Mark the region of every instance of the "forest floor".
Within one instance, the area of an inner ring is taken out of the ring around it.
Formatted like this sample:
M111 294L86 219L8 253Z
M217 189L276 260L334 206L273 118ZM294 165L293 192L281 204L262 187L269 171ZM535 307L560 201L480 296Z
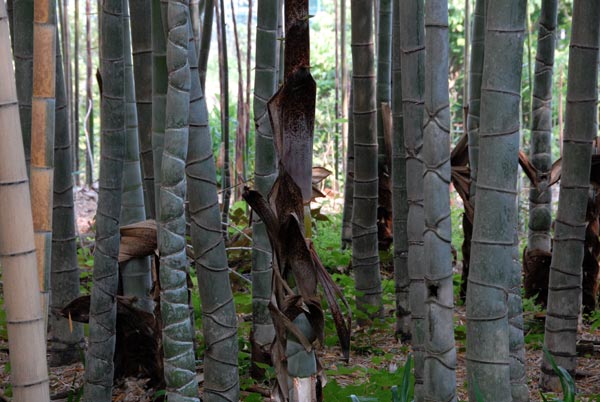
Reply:
M358 327L354 323L350 363L345 363L342 358L331 322L326 323L325 345L319 350L319 357L327 378L327 384L324 389L325 401L350 401L351 394L367 398L361 400L391 402L391 385L400 386L403 368L410 350L409 346L401 343L394 338L393 297L393 287L390 262L384 262L384 301L387 314L384 320L367 327ZM592 343L597 346L579 356L576 381L579 401L600 401L600 329L591 329L590 325L584 323L579 334L580 343ZM268 386L250 379L248 373L248 348L247 337L251 316L249 312L249 289L240 281L232 277L236 292L236 302L239 308L240 336L240 347L242 400L249 401L268 400ZM539 369L542 356L541 344L543 337L543 313L534 308L525 312L526 329L526 363L529 388L532 402L541 400L538 388ZM346 274L347 269L341 266L348 261L348 252L338 252L339 246L336 242L340 235L326 232L334 226L326 224L315 238L316 247L326 266L339 265L332 269L334 278L351 298L353 294L353 282ZM51 368L50 379L52 399L56 401L77 402L82 389L84 370L82 362L68 366ZM152 402L162 391L146 387L147 380L139 378L128 378L118 382L114 389L113 402ZM467 400L466 387L466 364L465 357L466 331L465 306L455 306L455 333L457 352L457 381L460 400ZM76 192L77 227L82 237L91 237L98 193L94 190L82 188ZM8 361L8 347L2 315L0 318L0 401L10 401L10 369ZM248 264L249 254L237 253L230 259L233 269ZM202 364L198 368L198 379L201 393L203 379ZM201 328L197 328L198 340L202 338ZM90 270L89 262L83 269ZM460 268L455 268L455 273L459 274Z

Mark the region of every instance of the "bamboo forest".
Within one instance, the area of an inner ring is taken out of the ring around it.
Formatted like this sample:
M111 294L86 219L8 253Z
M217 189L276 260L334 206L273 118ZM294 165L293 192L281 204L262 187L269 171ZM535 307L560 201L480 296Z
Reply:
M233 402L237 401L316 402L459 402L600 402L600 142L599 138L600 0L0 0L0 402Z

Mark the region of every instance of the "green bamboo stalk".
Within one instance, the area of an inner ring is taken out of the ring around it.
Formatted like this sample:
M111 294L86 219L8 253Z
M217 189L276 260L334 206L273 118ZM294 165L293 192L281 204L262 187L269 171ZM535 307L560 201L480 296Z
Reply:
M15 77L17 85L17 92L19 104L19 111L27 171L29 171L31 156L31 116L32 104L33 82L33 0L14 0L14 9L13 20L15 41L14 46Z
M0 131L2 135L2 145L0 149L0 230L0 260L4 283L3 295L8 335L13 402L28 402L33 401L46 402L50 400L46 360L46 335L44 318L42 314L36 268L36 259L29 188L17 104L18 106L10 46L8 20L4 2L0 2L0 75Z
M73 195L73 188L71 140L67 111L66 96L62 57L59 46L56 50L56 88L55 131L54 157L55 161L53 215L53 227L51 269L51 282L53 286L50 305L52 313L49 318L50 334L50 342L49 349L51 366L60 366L73 363L80 360L80 352L85 348L82 323L70 322L54 312L80 296L80 273L77 257L77 238L75 228L75 219Z
M146 220L144 195L140 165L140 157L138 137L138 122L135 92L134 70L132 54L129 8L128 0L123 0L124 50L125 110L126 144L126 150L123 169L123 188L120 221L121 226L132 224ZM133 258L122 264L120 271L124 295L137 297L134 306L151 313L154 309L154 304L150 295L152 284L150 257Z
M378 164L378 218L388 222L388 216L391 220L392 211L391 186L391 161L387 161L386 146L384 136L384 126L382 114L382 103L391 103L391 55L392 33L392 0L379 0L379 7L377 37L377 42L376 98L377 120L377 136L378 150L377 154Z
M266 199L275 181L277 174L276 158L273 140L273 133L266 105L277 89L278 77L277 73L280 41L277 40L278 0L258 0L257 13L256 47L254 88L255 160L254 186L261 194ZM271 246L264 223L257 214L253 214L252 291L252 308L253 320L251 337L256 345L252 350L252 362L269 363L270 348L274 335L274 330L268 306L271 298L272 253Z
M551 266L544 342L557 364L574 375L577 364L576 344L578 321L581 305L582 267L586 222L586 207L588 198L589 176L593 143L597 134L598 73L597 66L599 53L600 3L575 0L574 5L569 60L566 116L563 149L562 170ZM548 359L544 357L540 384L543 389L558 389L560 385Z
M552 219L551 210L552 191L548 184L552 162L551 148L552 126L552 83L558 9L558 0L544 0L542 2L539 26L533 94L530 160L538 172L538 187L532 186L529 195L529 219L528 250L539 250L550 252L551 248L551 236L550 232Z
M54 160L55 93L56 51L56 2L52 0L34 0L34 6L33 85L31 123L31 175L30 180L32 209L35 239L38 263L38 271L42 301L42 312L47 323L51 286L50 279L52 236L52 207Z
M204 387L203 400L208 402L217 401L239 401L239 389L237 327L237 320L229 278L229 272L221 223L217 193L216 168L213 152L212 139L208 122L208 112L198 72L198 63L193 42L190 40L188 56L191 79L190 102L190 125L188 154L186 164L186 171L188 183L188 195L191 223L191 234L194 253L194 259L202 304L203 320L203 331L206 348L204 358ZM256 286L256 278L252 284Z
M199 67L198 71L200 75L200 79L203 91L204 91L210 47L212 35L214 14L214 6L215 8L214 0L204 0L204 9L203 26L199 54L199 62L198 60Z
M144 201L146 212L146 217L151 218L155 216L156 206L154 187L154 173L152 143L152 100L152 85L148 85L153 79L152 26L147 22L152 20L152 0L131 0L129 5L131 16L131 32L135 82L135 94L138 123L138 128L140 155L144 186Z
M401 32L400 19L400 4L398 0L393 0L393 30L392 44L396 44L392 48L392 103L393 125L392 158L393 231L394 235L394 252L393 256L396 302L396 326L395 331L402 341L410 340L410 325L409 288L410 284L408 268L408 252L407 223L408 208L406 182L406 154L404 142L402 97L400 36Z
M490 2L487 6L484 65L481 86L481 109L479 140L480 147L477 189L477 205L475 212L467 298L467 370L470 400L476 398L475 384L477 384L485 400L512 401L510 358L508 292L512 285L512 279L515 232L517 223L516 190L520 125L520 95L526 4L525 0L514 0L510 2Z
M166 44L167 56L168 82L165 119L164 151L162 157L162 177L160 191L160 213L158 217L158 242L160 258L161 312L163 323L164 370L167 393L167 399L171 401L198 401L198 386L195 370L195 358L193 346L194 330L189 319L188 300L184 202L186 190L185 175L185 160L188 148L190 85L190 67L188 61L189 29L189 0L169 0L167 18L168 39Z
M402 82L403 124L406 155L407 197L409 209L407 220L409 285L411 320L411 339L415 362L415 401L423 401L423 379L425 328L425 289L423 277L425 264L423 234L425 228L423 204L423 176L424 170L421 145L423 140L422 126L424 119L423 103L425 66L424 19L424 0L401 0L400 9L400 35Z
M166 98L167 86L166 46L160 0L152 0L152 22L151 26L152 30L151 34L152 44L152 140L154 177L155 218L160 216L160 196L161 176L162 158L164 143Z
M352 244L353 258L352 265L355 273L358 309L372 318L380 315L382 311L382 293L377 242L377 210L378 188L377 161L377 135L373 39L373 0L358 0L351 2L353 79L354 149L355 155L354 202L352 220Z
M468 110L466 124L467 128L470 177L471 180L469 192L469 200L474 207L476 201L476 188L478 169L479 147L479 134L482 72L483 72L485 24L486 8L486 0L476 0L472 21L473 21L471 49ZM470 239L472 235L472 224L467 223L473 218L465 215L463 219L468 221L464 226L465 236L465 241L462 246L463 256L463 267L460 294L460 299L464 301L466 297L469 270L470 250L471 250Z
M123 168L126 144L125 119L123 0L103 0L101 9L100 28L101 43L100 52L100 71L102 78L101 111L101 147L98 209L96 222L97 226L92 290L90 306L90 330L88 350L86 356L86 367L83 402L108 402L112 400L112 388L114 368L113 357L114 357L116 320L116 298L118 287L118 256L120 239L119 228L119 219L121 207Z
M354 127L353 104L353 88L349 89L348 115L347 147L346 158L346 173L344 189L344 202L342 220L341 240L343 249L350 247L352 242L352 220L354 200L354 175L355 171L354 167L355 163L354 152Z
M451 243L450 178L451 174L450 157L450 113L448 79L449 51L448 12L448 0L427 0L425 14L425 46L428 51L425 66L425 114L423 130L423 160L425 167L423 183L424 195L425 230L423 236L424 241L425 323L426 332L425 341L424 384L425 400L446 401L456 401L456 353L454 340L452 258Z

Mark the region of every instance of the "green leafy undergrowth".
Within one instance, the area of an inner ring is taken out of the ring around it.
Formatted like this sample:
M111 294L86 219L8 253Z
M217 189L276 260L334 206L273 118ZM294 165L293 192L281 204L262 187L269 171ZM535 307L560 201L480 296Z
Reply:
M352 395L358 395L358 401L378 401L385 402L392 401L392 387L397 386L401 386L404 382L409 384L406 401L412 400L414 384L414 377L411 372L409 364L407 368L399 367L395 372L391 372L388 368L379 369L367 368L358 366L350 367L339 367L334 370L326 370L329 381L324 388L324 400L329 401L340 401L349 402ZM353 383L346 385L341 385L336 379L337 376L350 377L354 379ZM404 379L404 371L408 369L409 375L408 380ZM400 394L403 394L401 387Z
M340 268L344 268L348 267L351 261L351 250L341 250L341 232L342 218L341 214L332 214L326 216L330 219L316 221L316 229L313 234L313 241L317 252L324 266L330 271L336 271Z

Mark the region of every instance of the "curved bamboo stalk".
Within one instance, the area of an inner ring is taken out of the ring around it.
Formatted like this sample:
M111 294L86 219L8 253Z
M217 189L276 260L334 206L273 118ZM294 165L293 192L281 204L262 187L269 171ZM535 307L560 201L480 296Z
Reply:
M186 172L188 183L188 196L191 219L191 234L203 314L203 330L206 347L204 359L204 392L203 397L205 401L239 401L238 353L237 338L237 320L229 278L229 272L221 224L217 192L216 171L205 96L202 89L198 72L198 63L192 41L190 41L188 57L191 77L190 104L190 126ZM253 286L257 286L256 278L253 277Z
M403 342L411 338L410 328L409 288L410 284L408 268L408 252L407 223L408 207L406 183L406 154L404 142L402 98L401 67L400 28L400 4L398 0L393 1L393 10L392 43L396 44L392 48L392 112L393 116L392 169L393 222L394 250L393 256L396 302L396 325L395 332Z
M425 222L424 241L425 323L426 334L425 339L424 384L425 400L446 401L456 401L456 352L455 348L453 314L454 309L453 294L451 239L450 182L451 169L450 162L450 113L448 79L448 61L449 45L448 22L448 0L427 0L425 14L425 46L428 51L425 66L425 111L423 131L423 162L425 166L423 185Z
M277 73L280 42L277 40L278 0L258 0L257 10L256 59L254 91L255 156L255 165L254 184L256 189L266 199L275 181L277 174L276 159L272 128L266 106L267 102L277 90L278 77ZM252 291L253 321L251 339L253 340L252 355L252 362L270 363L270 348L274 335L274 329L268 307L271 295L272 259L271 245L263 222L257 214L253 214L253 239L252 272L253 287ZM254 373L261 370L252 369Z
M97 227L94 260L93 283L90 305L90 330L88 350L86 356L86 367L83 402L108 402L112 400L112 390L114 366L113 360L115 344L116 316L116 298L118 287L118 257L120 238L119 227L122 193L122 178L126 144L125 121L123 0L103 0L101 9L100 24L101 45L100 50L100 71L102 79L101 108L101 147L98 209L96 223Z
M574 5L569 60L566 119L563 146L562 174L550 273L547 314L546 318L544 344L559 365L574 375L577 363L576 343L578 320L581 306L582 266L586 223L585 218L589 184L589 175L593 143L597 134L598 73L597 66L599 53L600 3L575 0ZM540 384L543 389L560 389L560 383L548 360L544 357Z
M508 293L512 279L510 273L514 267L513 250L517 222L516 191L520 126L519 112L526 1L514 0L509 3L489 2L486 11L485 53L481 89L481 113L479 135L479 167L477 177L477 205L475 212L467 296L467 370L470 399L475 400L475 382L482 392L484 400L511 401L509 340L508 303Z
M147 22L152 20L152 0L130 0L131 28L131 39L132 43L135 83L135 94L138 123L139 147L144 186L144 200L146 215L149 219L154 218L156 209L156 204L154 190L154 174L152 146L152 85L147 84L153 81L152 72L152 26Z
M425 312L425 288L423 278L424 261L423 238L424 224L423 195L423 171L422 151L423 137L422 128L424 116L423 110L425 46L424 39L424 0L400 0L400 43L401 51L403 122L406 157L407 199L409 208L407 220L408 252L408 261L410 284L409 290L410 299L412 346L415 359L415 401L422 401L423 393L424 338L425 334L424 322Z
M123 188L120 221L121 227L146 220L143 188L140 165L140 157L138 137L138 121L136 105L134 74L132 55L130 23L128 0L124 0L123 12L124 36L125 123L126 131L126 150L123 168ZM135 258L124 263L120 267L124 295L137 297L134 306L151 313L154 309L154 304L150 296L152 285L150 257Z
M382 314L382 293L377 244L377 191L378 187L377 162L377 127L375 97L374 55L373 46L373 0L355 0L351 4L353 76L354 154L355 158L354 199L352 222L352 266L355 273L358 309L372 319ZM358 320L364 322L364 318Z
M56 4L54 0L34 0L34 44L32 110L31 137L31 197L35 240L38 263L38 276L42 298L42 312L47 320L51 289L50 276L52 237L52 205L54 162L55 91L56 53Z
M167 16L168 39L166 44L168 79L165 120L164 151L162 157L162 177L160 191L160 213L158 217L158 243L160 254L161 313L163 321L163 340L165 379L168 399L178 401L198 401L198 386L195 370L195 358L193 346L194 331L189 317L188 302L184 199L186 191L184 163L188 148L190 85L190 67L188 61L189 27L189 4L187 0L169 0Z
M0 238L0 263L2 267L4 283L4 306L6 313L13 393L14 402L50 401L46 360L46 333L39 295L39 287L37 279L36 259L28 181L19 121L18 106L10 46L8 20L4 2L0 3L0 77L4 77L0 81L0 133L2 140L0 151Z
M86 345L83 336L83 324L72 322L54 313L76 298L80 296L80 271L78 267L73 194L73 188L71 140L67 110L66 93L62 57L58 45L56 51L56 95L54 156L55 160L53 213L53 226L51 272L51 282L53 286L50 303L52 312L49 318L50 330L50 365L55 366L65 365L80 360L80 353Z

